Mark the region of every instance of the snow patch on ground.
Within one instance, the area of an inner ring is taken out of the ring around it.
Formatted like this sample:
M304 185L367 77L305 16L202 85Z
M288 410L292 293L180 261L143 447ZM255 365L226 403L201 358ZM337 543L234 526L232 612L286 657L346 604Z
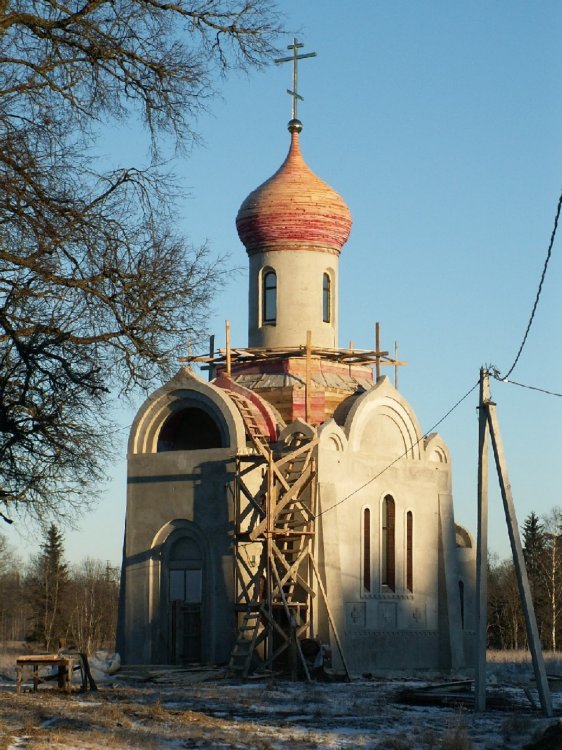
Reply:
M266 750L284 750L322 748L329 750L437 750L444 747L453 750L519 750L558 720L544 718L530 703L523 689L530 690L538 706L537 692L532 686L530 665L494 671L495 685L490 687L490 695L501 694L509 699L508 708L477 714L470 708L404 704L398 700L402 691L428 685L428 680L405 678L356 679L351 682L315 683L295 683L273 678L245 682L228 678L224 670L163 670L157 675L124 670L113 675L111 684L102 684L97 692L64 695L51 686L16 696L14 682L0 685L0 726L7 729L8 750L72 750L96 750L107 743L114 750L137 748L168 750L231 748ZM553 693L555 716L562 715L562 694Z

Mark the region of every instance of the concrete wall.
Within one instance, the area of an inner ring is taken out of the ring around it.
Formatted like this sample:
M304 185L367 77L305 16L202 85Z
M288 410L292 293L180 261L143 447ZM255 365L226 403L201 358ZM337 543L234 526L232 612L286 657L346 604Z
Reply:
M318 527L318 558L323 567L332 613L337 623L349 668L354 673L420 668L445 669L464 665L464 635L461 623L458 582L461 571L455 540L455 527L452 507L450 461L446 446L437 434L424 439L411 408L385 377L370 391L359 397L341 426L332 421L320 428L319 463L320 515ZM381 580L382 500L389 494L395 501L395 585L392 591ZM413 587L409 591L406 575L406 515L409 511L413 515ZM364 514L366 507L370 512L370 585L366 586L364 580L365 551ZM328 631L323 608L319 607L319 629L325 638ZM468 558L462 572L468 578L474 564ZM465 590L469 596L471 583L468 579Z
M234 636L232 547L230 535L233 519L232 493L228 487L233 478L234 467L232 452L228 450L182 451L150 455L136 455L129 458L127 513L127 526L123 565L123 572L126 579L125 594L126 615L122 655L127 663L170 663L170 615L167 604L167 571L165 561L165 548L174 533L183 532L196 540L201 548L203 561L203 584L202 621L205 627L202 648L203 661L218 662L228 659Z
M338 255L312 250L296 251L271 251L252 255L249 259L249 318L248 341L250 347L294 347L306 344L306 330L312 330L312 342L314 346L332 348L337 347L338 293ZM275 325L262 323L262 303L261 274L264 269L273 269L277 275L277 317ZM330 273L332 284L331 323L323 323L322 286L324 272Z
M201 659L206 662L222 662L228 659L235 635L232 543L234 458L238 452L245 450L245 431L239 412L225 393L187 370L181 370L170 382L153 394L140 409L133 424L129 444L127 505L118 632L118 647L125 663L169 663L173 661L172 615L169 578L171 544L181 538L191 540L200 553L200 568L202 572L202 596L199 611L201 630ZM158 434L168 417L186 406L196 406L212 416L220 430L222 446L203 450L174 450L157 452Z

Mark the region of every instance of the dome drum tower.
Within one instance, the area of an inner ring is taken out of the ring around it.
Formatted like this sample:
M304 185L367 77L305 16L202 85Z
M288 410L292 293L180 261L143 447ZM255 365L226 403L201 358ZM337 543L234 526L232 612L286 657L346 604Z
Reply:
M299 144L299 134L303 125L297 120L290 120L291 145L287 157L278 171L248 196L242 204L236 219L237 230L249 256L249 318L248 343L250 347L279 348L305 345L307 331L311 331L314 345L326 348L337 348L338 261L340 252L350 233L351 217L348 207L339 194L311 171L304 161Z

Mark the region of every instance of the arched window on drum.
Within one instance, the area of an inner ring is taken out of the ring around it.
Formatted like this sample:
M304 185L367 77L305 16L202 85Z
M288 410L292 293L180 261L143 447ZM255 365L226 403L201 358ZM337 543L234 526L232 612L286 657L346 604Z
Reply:
M262 324L275 325L277 318L277 274L272 268L262 270Z
M323 315L323 322L328 323L332 323L332 282L330 274L327 272L323 272L322 293Z

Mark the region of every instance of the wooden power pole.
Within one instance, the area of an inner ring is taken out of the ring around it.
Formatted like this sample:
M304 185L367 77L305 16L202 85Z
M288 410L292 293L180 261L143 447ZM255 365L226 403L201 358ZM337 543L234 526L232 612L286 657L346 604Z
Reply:
M486 706L486 652L487 610L487 528L488 506L487 488L488 482L488 436L490 434L505 514L520 598L523 610L535 677L542 709L545 716L552 716L552 703L524 558L502 441L496 411L496 404L490 400L489 373L484 367L480 372L478 495L477 585L477 644L475 686L475 706L477 711L484 711Z

